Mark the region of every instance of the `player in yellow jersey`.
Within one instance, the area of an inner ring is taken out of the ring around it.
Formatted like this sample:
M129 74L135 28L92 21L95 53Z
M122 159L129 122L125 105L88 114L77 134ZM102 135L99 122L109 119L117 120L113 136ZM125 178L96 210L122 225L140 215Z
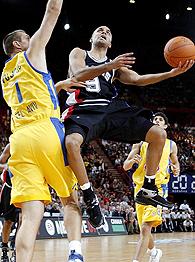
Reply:
M40 27L31 38L22 30L17 30L10 33L4 38L3 43L4 51L10 58L5 64L1 77L1 81L4 98L11 110L11 126L12 134L10 138L10 157L8 161L8 166L10 171L12 184L11 199L11 203L22 209L22 223L16 238L16 257L18 262L28 262L32 261L34 246L39 226L44 213L44 205L51 201L51 197L48 185L52 187L60 198L64 208L64 222L68 234L70 254L69 261L84 261L81 252L81 214L78 204L76 187L77 185L77 180L71 169L67 164L66 151L64 144L65 136L63 125L60 120L60 111L57 92L62 88L71 93L71 86L83 86L83 83L77 83L71 79L69 79L59 82L55 87L51 75L47 69L45 48L50 38L62 8L63 0L48 0L46 10Z
M136 210L138 219L138 223L140 228L140 240L139 240L135 256L134 262L141 262L143 257L147 250L150 255L149 262L159 262L162 255L162 251L155 248L154 241L151 233L152 227L156 227L162 223L161 213L162 209L160 206L155 207L149 204L147 205L143 205L136 203ZM166 139L158 169L155 182L159 192L163 196L164 194L162 186L168 183L169 173L169 166L171 166L172 171L175 176L179 175L180 167L177 155L177 146L175 142L171 140ZM123 167L126 171L133 167L134 163L138 165L136 169L133 174L133 181L135 185L135 190L134 194L135 196L142 186L144 181L146 160L147 154L146 155L148 143L144 142L140 142L139 144L133 144L132 149L127 158L124 162ZM165 114L161 112L156 112L158 113L154 114L153 123L159 126L165 130L168 126L168 119Z

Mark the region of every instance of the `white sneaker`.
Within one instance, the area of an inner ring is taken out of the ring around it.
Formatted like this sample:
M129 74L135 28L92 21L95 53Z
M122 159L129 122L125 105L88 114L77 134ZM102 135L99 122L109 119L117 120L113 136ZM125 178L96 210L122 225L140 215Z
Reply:
M162 250L160 249L156 249L156 254L154 255L155 254L151 255L150 256L149 262L159 262L161 257L162 257Z

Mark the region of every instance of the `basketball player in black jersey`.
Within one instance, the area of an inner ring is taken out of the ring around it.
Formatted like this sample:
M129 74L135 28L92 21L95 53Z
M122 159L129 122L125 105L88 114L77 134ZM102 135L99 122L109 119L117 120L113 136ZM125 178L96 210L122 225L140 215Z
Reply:
M19 217L20 209L16 208L13 204L10 205L11 194L11 190L12 186L10 177L7 168L7 161L10 156L10 144L7 144L2 153L0 156L0 170L3 171L1 177L3 184L0 194L0 216L2 216L4 220L3 222L2 235L2 240L1 247L2 251L1 262L7 262L11 261L15 262L16 261L15 252L15 243L16 229L13 239L12 239L10 244L11 248L13 251L12 256L9 261L8 253L9 249L8 247L8 243L12 229L12 226L16 223L17 223L17 227L18 229L19 221Z
M66 145L68 153L68 159L71 167L76 175L84 195L84 199L87 205L87 210L91 224L98 228L102 223L102 216L98 201L90 185L86 171L80 152L81 145L94 139L99 138L121 142L132 143L143 141L149 142L147 154L145 181L143 187L138 193L136 197L137 202L145 205L150 204L155 206L159 205L171 208L171 203L167 202L164 198L160 197L155 186L155 174L160 160L166 137L166 131L149 121L153 114L148 110L131 105L124 101L117 98L117 92L114 84L114 80L118 80L124 84L131 85L144 86L157 83L163 80L182 74L191 68L195 62L191 60L187 61L182 67L181 62L178 67L163 73L141 75L130 69L135 61L132 53L128 53L120 55L113 60L107 58L107 50L111 47L112 35L110 29L106 26L100 26L94 31L90 40L91 44L91 51L86 51L79 48L74 48L69 55L69 75L74 77L79 81L86 81L88 87L79 89L70 94L66 102L68 107L64 112L62 116L65 122L66 134Z

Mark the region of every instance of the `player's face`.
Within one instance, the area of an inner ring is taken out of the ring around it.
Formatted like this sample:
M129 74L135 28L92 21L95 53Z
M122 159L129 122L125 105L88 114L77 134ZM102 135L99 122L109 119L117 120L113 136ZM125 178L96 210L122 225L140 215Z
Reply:
M111 47L112 36L111 32L109 28L105 26L101 26L97 28L93 33L91 40L94 45L102 46L107 47Z
M158 116L158 115L153 118L153 123L163 128L164 129L168 128L167 127L167 126L163 117L162 116Z
M30 41L30 36L24 32L21 32L21 41L20 42L22 50L25 51L28 49Z

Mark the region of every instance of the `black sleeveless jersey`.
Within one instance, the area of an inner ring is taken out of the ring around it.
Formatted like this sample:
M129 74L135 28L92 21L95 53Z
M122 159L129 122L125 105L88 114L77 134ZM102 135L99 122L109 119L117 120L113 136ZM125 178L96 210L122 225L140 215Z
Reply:
M66 101L67 108L62 114L61 119L65 121L69 118L75 122L83 126L87 126L89 128L99 122L108 114L116 112L128 111L128 117L136 115L146 111L133 105L130 105L125 101L118 98L118 94L116 88L113 83L114 74L114 70L112 70L94 78L93 80L86 81L87 87L78 89L74 92L69 94L69 96ZM85 61L87 66L96 66L107 63L111 60L106 57L104 60L98 61L91 57L86 50L86 56Z
M87 106L103 106L108 105L113 98L115 98L118 94L115 87L113 83L112 83L114 75L114 70L107 72L91 80L86 81L87 87L78 89L73 93L71 93L66 101L67 106L72 106L78 104L76 105L84 107ZM92 66L96 66L108 63L111 60L106 57L102 60L96 60L92 57L89 54L87 50L86 52L86 56L85 61L87 66L91 67Z

